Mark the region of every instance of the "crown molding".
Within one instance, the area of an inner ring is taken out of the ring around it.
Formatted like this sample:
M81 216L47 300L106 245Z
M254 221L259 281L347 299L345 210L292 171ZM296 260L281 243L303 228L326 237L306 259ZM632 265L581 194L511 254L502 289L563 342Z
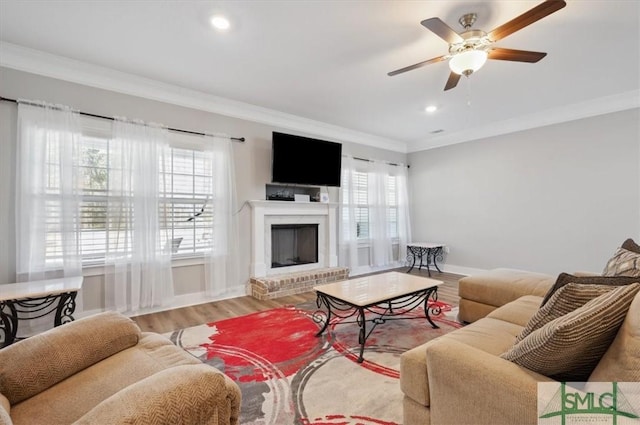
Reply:
M309 134L338 141L354 143L397 152L407 153L406 143L381 137L302 117L181 87L88 63L5 42L0 41L0 66L102 89L190 108Z
M408 145L408 153L431 149L495 136L512 133L519 131L561 123L640 107L640 90L636 90L593 99L586 101L554 108L505 120L452 133L438 136L412 143Z
M640 107L640 91L637 90L589 100L584 102L563 106L448 134L443 134L414 142L409 144L294 115L177 86L56 55L6 42L0 41L0 66L93 87L227 116L339 141L354 143L402 153L408 153L456 144L574 120Z

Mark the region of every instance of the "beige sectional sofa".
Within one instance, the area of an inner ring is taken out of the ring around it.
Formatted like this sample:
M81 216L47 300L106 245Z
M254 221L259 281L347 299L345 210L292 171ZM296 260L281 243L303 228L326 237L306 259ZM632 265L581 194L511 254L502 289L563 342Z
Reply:
M460 279L458 292L460 297L459 312L458 319L462 322L470 323L484 317L497 308L526 295L544 296L555 281L555 277L545 274L506 268L500 268L477 274Z
M223 373L200 361L158 334L142 332L133 321L118 313L108 312L76 321L19 342L0 350L0 425L39 424L190 424L235 425L238 421L241 398L239 387Z
M406 352L401 356L400 381L403 397L404 425L489 425L537 424L537 386L539 382L554 380L504 359L499 356L510 348L531 317L539 308L544 294L553 282L547 275L500 269L493 274L500 286L512 277L522 285L513 285L505 292L490 288L494 293L489 297L473 299L476 288L460 286L461 296L469 297L464 319L473 323ZM634 299L614 340L589 378L590 381L640 381L640 293ZM481 288L491 279L491 272L470 283L479 282ZM491 299L494 304L511 298L515 299L500 306L486 302ZM522 296L525 290L536 294Z

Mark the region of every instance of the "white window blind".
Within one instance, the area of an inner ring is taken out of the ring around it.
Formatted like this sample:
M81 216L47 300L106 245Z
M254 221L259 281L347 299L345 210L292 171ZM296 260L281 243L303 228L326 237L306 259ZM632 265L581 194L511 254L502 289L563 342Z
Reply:
M352 204L355 208L357 235L357 239L368 239L370 236L370 215L368 193L368 174L365 172L356 172L353 174L354 184L353 199L349 199L348 193L343 198L343 204L347 205ZM388 190L387 198L388 202L388 223L389 235L393 238L398 238L398 196L397 191L396 176L390 175L385 177ZM343 220L348 220L349 209L343 208Z
M211 232L213 219L212 204L210 200L213 184L211 159L205 152L181 148L171 148L171 157L167 159L168 165L168 175L164 176L167 182L165 191L161 186L161 193L165 200L160 216L165 218L163 225L170 233L171 243L174 254L198 254L211 248Z

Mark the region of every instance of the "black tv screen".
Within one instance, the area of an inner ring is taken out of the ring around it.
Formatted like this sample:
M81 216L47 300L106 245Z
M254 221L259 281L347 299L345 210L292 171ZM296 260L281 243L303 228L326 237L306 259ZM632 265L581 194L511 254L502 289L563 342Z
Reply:
M341 154L342 144L299 136L291 135L277 132L273 132L272 147L272 182L277 183L318 185L323 186L340 186L341 176Z

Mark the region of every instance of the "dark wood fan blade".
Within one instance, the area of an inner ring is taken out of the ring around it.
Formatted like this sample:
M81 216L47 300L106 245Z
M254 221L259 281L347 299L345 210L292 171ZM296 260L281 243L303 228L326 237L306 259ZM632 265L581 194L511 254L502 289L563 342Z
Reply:
M548 0L510 21L496 28L490 32L488 34L489 39L495 42L551 14L561 9L566 6L566 2L562 0Z
M500 60L513 61L534 63L537 62L546 56L546 53L542 52L538 52L519 50L500 48L494 48L488 51L488 59Z
M448 57L443 55L443 56L438 57L434 58L409 66L393 71L388 73L388 76L392 76L409 71L415 69L434 63L442 61L446 59Z
M456 87L461 77L461 75L453 72L451 72L448 79L444 89L444 91L446 91Z
M457 43L461 43L465 40L450 27L440 19L436 17L428 19L422 21L421 24L428 29L450 44Z

